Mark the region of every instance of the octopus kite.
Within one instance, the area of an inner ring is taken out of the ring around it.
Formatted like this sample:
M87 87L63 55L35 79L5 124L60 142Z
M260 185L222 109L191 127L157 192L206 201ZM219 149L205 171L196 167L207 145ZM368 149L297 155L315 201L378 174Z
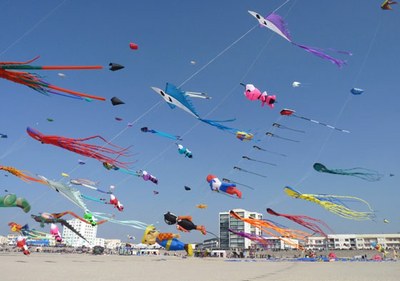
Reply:
M327 237L327 235L317 223L321 224L322 225L332 232L333 232L330 228L326 223L322 221L308 216L300 215L293 215L278 213L273 210L269 208L266 209L266 210L268 214L272 214L271 215L284 217L290 220L307 228L315 233L318 233L326 237Z
M38 131L32 128L27 127L27 132L30 136L43 144L51 144L87 157L93 158L98 160L102 162L106 162L116 166L127 167L128 163L117 160L118 157L123 156L129 156L128 151L129 148L120 148L107 141L101 136L93 136L85 138L77 139L70 138L58 136L45 135ZM103 146L98 145L88 144L84 142L93 139L99 139L105 143ZM104 146L107 144L118 149L118 150L111 149ZM101 153L104 153L114 155L114 158L112 158Z
M1 166L0 164L0 170L3 170L21 179L26 182L35 182L43 184L47 184L41 179L35 178L31 176L26 172L20 170L13 167L7 166Z
M381 179L384 176L376 171L362 168L359 167L346 169L328 169L327 167L320 163L315 163L313 166L314 169L319 172L339 175L352 176L368 181L373 182L381 180Z
M22 209L25 213L28 213L30 211L31 207L27 200L24 198L20 197L16 198L18 197L14 194L8 194L4 196L0 196L0 207L18 207Z
M356 197L348 196L331 195L321 194L303 194L289 187L285 187L284 192L288 195L294 198L298 198L312 202L318 204L333 213L347 219L360 220L374 220L375 216L374 212L368 202L362 199ZM369 210L365 212L352 210L345 205L342 200L357 202L365 204Z
M228 228L228 231L232 233L241 237L243 237L255 242L265 249L267 249L272 245L271 241L260 235L253 234Z
M33 62L39 58L39 55L33 59L25 62L0 62L0 77L19 84L25 85L38 92L45 95L53 94L77 99L85 99L89 101L93 99L102 101L106 98L86 94L70 90L53 85L43 81L39 75L31 73L24 71L17 71L20 70L85 70L102 69L102 66L32 66L28 64Z
M269 235L277 238L297 248L301 248L301 246L293 242L291 239L297 239L305 241L310 235L307 233L302 231L285 228L281 227L270 221L252 218L244 218L242 217L232 210L231 209L230 214L233 218L249 224L259 229L263 232ZM271 231L277 232L275 233Z

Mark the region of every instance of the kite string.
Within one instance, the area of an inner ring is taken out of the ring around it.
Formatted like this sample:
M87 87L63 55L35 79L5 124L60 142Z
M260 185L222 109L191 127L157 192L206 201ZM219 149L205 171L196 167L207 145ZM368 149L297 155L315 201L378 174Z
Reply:
M42 18L35 24L23 34L10 45L0 53L0 57L1 56L11 49L14 46L18 43L26 36L29 34L35 29L43 22L49 17L67 1L68 0L64 0L53 9L47 14Z
M378 23L365 55L360 67L359 71L357 73L354 78L353 85L356 85L361 74L363 70L364 69L369 56L372 50L372 48L376 40L376 38L382 22L381 17ZM347 106L352 99L352 95L349 95L348 97L341 108L334 122L334 126L336 126L337 122L341 119L340 118L347 107ZM333 133L333 131L331 131L327 136L316 156L314 162L318 161L318 160L325 148L327 144ZM296 185L300 185L301 184L309 177L312 172L313 168L309 168L305 175L298 181Z

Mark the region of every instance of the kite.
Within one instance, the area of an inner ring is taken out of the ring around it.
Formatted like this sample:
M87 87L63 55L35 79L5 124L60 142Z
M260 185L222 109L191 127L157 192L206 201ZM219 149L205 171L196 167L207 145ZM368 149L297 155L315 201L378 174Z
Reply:
M132 171L132 170L121 168L107 162L103 162L103 167L107 169L108 170L113 170L118 171L131 175L138 176L137 172Z
M176 223L178 231L189 232L192 230L197 230L203 234L204 235L208 234L207 233L206 228L202 225L195 225L192 221L192 217L190 216L177 216L173 214L168 211L168 212L164 214L164 220L166 224L171 225L175 225Z
M58 73L57 75L62 78L65 78L67 76L63 73Z
M302 83L300 82L295 81L292 83L292 87L295 88L300 87Z
M253 140L254 136L253 134L242 131L237 131L236 134L236 138L237 138L242 141L247 140Z
M181 136L177 136L173 135L163 132L151 129L150 129L147 127L142 127L141 130L143 132L148 133L146 132L156 134L162 137L168 138L174 140L183 140L179 137Z
M135 236L133 236L128 234L127 237L129 240L136 240Z
M66 177L70 177L69 174L63 172L62 174L61 172L61 176Z
M158 195L159 193L159 192L154 190L153 193L154 195Z
M273 123L272 126L277 128L290 130L293 131L301 133L305 133L305 131L301 130L299 130L287 127L283 125L277 123Z
M281 16L277 14L273 13L269 15L265 18L258 13L251 11L247 11L257 19L261 26L266 27L286 40L296 46L318 57L323 59L328 60L335 64L340 68L347 62L333 57L325 53L323 49L314 48L296 43L292 39L286 24ZM348 53L346 52L339 52L342 53ZM330 50L334 51L333 49Z
M53 235L53 236L56 241L56 242L61 243L62 241L61 233L60 233L57 225L53 223L50 226L50 234Z
M0 196L0 207L18 207L22 209L25 213L28 213L30 211L31 207L27 200L24 198L20 197L16 198L18 197L14 194L8 194L4 196Z
M186 191L190 191L192 189L190 187L186 186L184 186L184 188Z
M93 218L93 214L88 211L86 211L83 217L78 216L78 215L73 212L69 211L65 211L65 212L59 213L55 213L49 214L53 217L56 218L60 218L66 215L70 215L83 222L87 224L89 224L93 226L100 225L108 221L109 220L106 220L96 221L94 217Z
M368 202L362 199L356 197L350 196L331 195L321 194L303 194L287 186L284 189L286 194L294 198L298 198L312 202L320 205L324 208L333 213L347 219L360 220L374 220L375 216L374 212ZM369 210L365 212L352 210L345 205L342 200L344 200L361 203L365 204Z
M191 151L185 147L180 144L177 144L178 148L178 150L179 154L183 154L185 157L192 158L193 156Z
M78 162L78 164L82 165L86 164L84 161L79 159Z
M361 95L364 91L363 89L357 88L353 88L349 91L354 95Z
M35 221L40 223L41 227L44 227L44 224L52 224L59 223L69 229L77 235L84 240L89 243L89 241L78 231L73 227L65 220L61 218L58 218L49 213L41 213L41 214L37 216L32 214L31 216Z
M234 169L244 172L255 175L265 178L267 177L264 175L263 175L249 171L236 166L234 166L233 169Z
M134 50L138 50L138 45L132 42L129 44L130 49Z
M117 63L109 63L110 68L109 69L109 70L114 71L116 71L124 68L124 66Z
M291 240L292 239L306 240L310 235L307 233L302 231L285 228L281 227L270 221L252 218L244 218L242 217L232 210L231 209L230 214L233 218L249 224L259 229L263 232L269 235L279 239L297 248L301 248L303 247ZM277 234L273 233L274 230Z
M0 138L7 138L9 137L5 134L0 133Z
M193 256L193 245L184 243L178 240L180 236L179 234L167 233L160 233L152 224L146 227L141 243L148 245L153 245L157 243L168 251L174 251L185 250L188 256Z
M17 244L16 242L17 247L21 249L22 250L24 255L30 255L30 252L26 244L26 239L24 237L20 236L18 236L17 239Z
M299 118L305 120L328 127L328 128L336 130L347 133L351 133L347 130L340 129L324 123L308 118L301 116L296 115L294 110L290 109L284 109L280 111L280 114L284 116L291 116Z
M222 192L230 195L232 196L236 195L240 200L242 197L242 192L238 189L237 189L235 184L234 183L222 182L215 176L211 174L209 174L206 179L209 184L212 191L218 192Z
M376 171L362 168L360 167L345 169L328 169L327 167L320 163L314 163L313 168L317 171L322 173L326 173L339 175L352 176L368 181L373 182L381 180L383 176L383 175Z
M222 181L235 184L238 185L246 187L250 189L254 190L254 188L248 185L237 182L226 178L223 178Z
M106 213L96 212L92 212L93 216L97 217L95 218L100 218L107 221L108 222L131 227L138 229L144 230L148 224L139 221L133 220L118 220L114 219L114 215L111 215Z
M122 121L123 119L119 117L115 117L115 120L118 121Z
M111 97L111 102L113 106L125 104L124 102L117 97L113 97L112 99Z
M28 223L23 226L14 222L11 222L7 224L10 226L10 230L13 232L16 232L20 234L25 237L27 237L33 239L48 239L52 236L44 232L38 231L34 229L29 229Z
M63 148L84 156L96 159L100 161L109 163L113 165L117 165L122 167L126 167L128 163L122 162L116 159L121 156L129 156L128 151L129 148L120 148L107 141L101 136L93 136L85 138L76 139L58 136L45 135L38 131L32 128L27 127L27 132L30 136L43 144L51 144ZM88 144L84 142L93 139L99 139L105 143L103 146L98 145ZM118 149L118 150L111 149L104 146L107 144ZM114 158L112 158L101 153L104 153L114 155Z
M391 5L396 4L398 4L398 2L390 0L385 0L381 5L381 9L386 10L392 10L392 9Z
M318 223L322 225L328 229L329 231L333 232L331 228L324 222L321 220L313 218L308 216L302 215L296 215L284 214L278 213L273 210L269 208L266 209L266 210L268 214L272 214L271 215L284 217L296 223L301 225L315 233L319 233L325 237L329 237L327 235L318 224Z
M45 181L41 180L42 179L35 178L29 175L28 172L25 172L17 169L13 167L7 166L1 166L0 164L0 170L3 170L21 179L26 182L35 182L43 184L45 184Z
M384 223L388 223L391 222L387 219L384 219L383 221Z
M287 155L275 152L268 150L265 149L255 145L252 147L257 150L271 153L277 155L284 157L287 157Z
M201 209L206 209L208 206L205 204L199 204L195 206L198 208Z
M244 94L247 99L252 101L259 100L260 100L263 107L266 103L270 108L274 108L274 104L276 101L276 96L274 95L268 95L266 91L262 92L252 84L247 84L239 83L246 88Z
M89 180L83 179L71 179L70 182L72 184L80 186L83 186L90 189L97 191L101 193L107 194L111 194L113 192L109 191L105 191L100 189L96 187L97 183L94 182Z
M28 64L33 62L39 58L39 55L33 59L25 62L0 62L0 78L3 78L19 84L25 85L38 92L45 95L53 94L82 100L85 99L89 101L93 99L102 101L106 98L86 94L70 90L53 85L43 81L39 75L27 72L25 70L85 70L102 69L102 66L32 66ZM22 70L24 71L17 71Z
M142 177L144 181L150 181L156 184L158 184L158 180L157 178L146 171L144 170L138 170L136 173L138 177Z
M53 122L55 120L51 118L47 118L45 119L49 122Z
M254 159L247 156L242 156L242 158L247 160L256 162L266 164L273 166L277 166L276 164L272 163L259 160Z
M150 87L163 98L172 109L178 107L191 115L200 121L224 131L226 131L232 134L236 134L236 132L240 130L225 126L219 123L226 122L230 122L236 120L234 119L224 120L220 121L214 120L203 119L199 116L194 107L189 97L206 99L209 98L206 94L197 92L191 92L183 91L172 84L168 83L167 82L165 91L155 87Z
M110 204L114 205L114 208L118 208L116 209L121 212L124 210L124 207L122 203L116 198L114 194L110 194L110 198L109 203Z
M196 63L196 61L192 60L189 62L193 65L197 64Z
M255 242L265 249L265 250L272 246L272 242L264 237L255 234L247 233L242 231L234 230L230 228L228 228L228 231L232 233L241 237L243 237Z
M287 138L279 136L279 135L274 134L270 132L266 132L266 135L270 137L273 137L289 141L296 142L300 142L300 141Z

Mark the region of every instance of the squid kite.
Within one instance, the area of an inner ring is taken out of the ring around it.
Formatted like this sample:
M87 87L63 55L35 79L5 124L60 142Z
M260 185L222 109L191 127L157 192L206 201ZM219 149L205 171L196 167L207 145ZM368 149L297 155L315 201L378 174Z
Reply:
M322 173L326 173L340 175L351 176L359 178L368 181L373 182L381 180L383 176L383 175L376 171L358 167L354 168L344 169L329 169L324 165L320 163L314 163L313 168L317 171Z
M75 218L87 224L89 224L93 226L100 225L108 221L106 220L97 221L94 217L93 214L87 211L87 213L86 211L83 217L82 217L71 211L64 211L66 212L56 213L51 213L50 215L54 218L61 218L65 216L66 215L70 215Z
M0 207L18 207L22 209L25 213L28 213L30 211L31 207L27 200L24 198L20 197L16 198L18 197L14 194L8 194L4 196L0 196Z
M8 166L4 166L0 165L0 170L3 170L21 179L26 182L35 182L43 184L46 182L41 179L36 178L29 175L29 172L22 171L13 167Z
M259 100L260 100L263 107L266 103L270 108L274 108L274 104L276 101L276 95L269 95L265 90L263 93L257 88L252 84L247 84L239 83L246 88L244 94L247 99L252 101Z
M386 10L392 10L392 9L391 5L396 4L398 4L398 2L390 0L385 0L381 5L381 9Z
M294 114L295 112L294 110L290 109L284 109L280 111L280 114L284 116L291 116L295 117L315 123L329 128L332 129L347 133L350 133L350 131L341 129L335 127L318 121L305 117Z
M242 159L246 159L247 160L256 162L266 164L273 166L277 166L276 164L264 161L254 159L247 156L242 156Z
M232 210L230 212L231 217L249 224L259 229L266 234L279 239L292 246L297 248L301 248L300 245L291 240L292 239L306 240L310 235L307 233L302 231L285 228L278 226L270 221L252 218L244 218Z
M274 152L263 148L255 145L254 144L253 148L260 151L268 152L272 154L278 155L283 157L287 157L287 155L285 154Z
M326 237L327 237L327 235L318 224L318 223L322 225L330 231L333 232L329 226L324 222L321 220L313 218L308 216L302 215L294 215L278 213L273 210L269 208L265 209L269 215L270 214L276 216L284 217L298 224L303 226L308 229L314 232L315 233L313 234L318 233Z
M356 197L350 196L331 195L321 194L303 194L289 187L285 187L284 192L288 195L294 198L298 198L312 202L318 204L329 211L335 214L347 219L360 220L374 220L375 216L374 212L368 202L362 199ZM370 210L365 212L357 211L350 209L344 204L343 200L355 202L362 203Z
M318 57L323 59L328 60L335 64L340 68L347 63L346 61L335 58L325 53L323 49L314 48L296 43L292 39L286 24L281 16L277 14L273 13L269 15L265 18L258 13L251 11L247 11L257 19L261 26L266 27L286 40L296 46ZM340 53L348 53L342 51ZM329 49L333 51L333 49Z
M52 236L44 232L39 231L34 229L30 229L28 225L28 224L23 225L23 226L14 222L13 222L8 223L8 224L10 228L10 231L19 233L21 235L28 238L33 239L48 239Z
M196 111L189 97L196 98L208 98L204 93L192 92L183 91L172 84L168 83L166 85L165 91L155 87L151 88L157 93L167 102L171 109L174 109L176 106L185 111L200 121L224 131L228 132L232 134L236 134L236 132L242 130L235 129L221 124L221 123L234 121L236 119L232 119L220 121L214 120L202 119Z
M272 245L271 241L260 235L253 234L244 232L242 231L234 230L230 228L228 228L228 231L232 233L241 237L246 238L257 243L259 245L265 249L267 249L272 246Z
M234 166L233 169L237 169L236 170L251 174L256 175L261 177L266 178L267 176L252 172L241 168L236 166Z
M147 133L152 133L158 135L162 137L168 138L174 140L183 140L180 137L180 136L171 135L171 134L155 130L151 129L150 129L147 127L143 127L142 126L141 131Z
M280 139L289 141L299 143L297 142L301 142L300 141L287 138L279 136L279 135L274 134L270 132L266 132L266 135L270 137L280 138L278 139Z
M78 236L84 240L89 243L89 241L78 231L73 227L65 220L61 218L58 218L49 213L42 213L39 215L34 215L32 214L31 216L35 221L40 223L41 227L44 227L44 224L54 224L59 223L64 226L71 230L73 232Z
M146 229L147 225L148 224L139 221L133 220L118 220L114 219L114 215L111 215L106 213L96 212L92 212L93 216L97 217L95 218L100 218L104 220L107 220L107 222L132 227L138 229L142 229L142 230Z
M130 148L120 148L111 143L107 141L101 136L93 136L85 138L77 139L70 138L58 136L45 135L38 131L32 128L27 127L27 132L30 136L43 144L49 144L57 146L87 157L93 158L102 162L106 162L117 166L126 167L128 163L117 160L118 157L122 156L129 157L128 150ZM100 145L88 144L84 142L93 139L99 139L104 142L104 145ZM104 146L107 144L119 150L107 148ZM107 156L101 153L106 153L114 156L113 157Z
M102 69L102 66L34 66L28 65L36 60L40 57L38 56L33 59L25 62L0 62L0 77L19 84L25 85L38 92L45 95L53 94L77 99L85 99L89 101L94 99L96 100L105 101L105 98L86 94L70 90L53 85L43 81L39 75L27 72L25 70L85 70ZM17 71L22 70L24 71Z
M305 133L305 131L301 130L299 130L291 128L288 127L277 123L273 123L272 126L277 128L290 130L293 131L301 133Z

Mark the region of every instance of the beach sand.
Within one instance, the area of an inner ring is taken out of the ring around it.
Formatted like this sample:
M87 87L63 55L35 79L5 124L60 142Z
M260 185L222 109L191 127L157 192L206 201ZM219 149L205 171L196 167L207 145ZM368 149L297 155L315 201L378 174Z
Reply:
M400 280L400 262L291 262L285 261L275 262L262 260L254 261L250 260L232 261L216 258L184 258L169 256L102 256L69 254L65 255L57 254L33 253L29 256L24 256L20 253L10 253L8 254L0 254L0 263L2 271L2 280L7 281L21 280L38 281L56 281L60 280L85 281L93 280L97 281L114 280L123 281L127 280L176 281L241 281L260 280L279 281L288 280L293 281L297 280L346 281L396 281Z

